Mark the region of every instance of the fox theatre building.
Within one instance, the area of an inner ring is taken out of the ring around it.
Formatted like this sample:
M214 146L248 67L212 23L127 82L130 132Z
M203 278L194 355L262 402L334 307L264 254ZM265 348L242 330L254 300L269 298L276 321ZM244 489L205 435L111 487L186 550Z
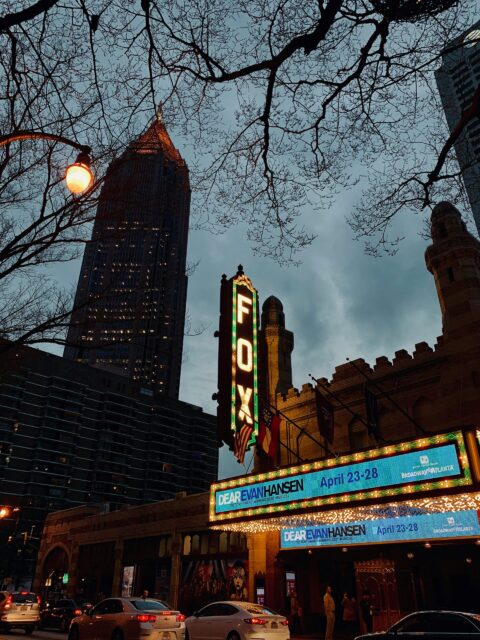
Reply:
M442 316L442 332L433 346L419 341L412 350L398 349L392 359L380 355L372 365L359 358L336 366L333 375L295 389L292 380L293 333L287 329L281 301L273 295L262 302L259 327L252 326L241 337L254 346L251 361L248 347L238 346L237 324L246 318L233 309L235 287L225 279L220 328L219 391L219 437L242 463L245 450L254 450L252 473L214 483L210 492L209 525L212 530L236 532L247 537L249 577L249 597L288 614L291 592L297 593L304 631L318 631L324 624L323 595L329 585L336 604L337 622L342 620L342 601L345 594L355 598L360 628L366 631L365 608L373 615L373 630L383 629L411 611L429 608L445 608L480 612L480 468L479 463L480 387L480 243L469 234L458 211L448 203L440 203L433 211L431 223L432 243L425 253L426 265L434 279ZM269 433L270 447L260 446L265 408L281 422L278 434ZM258 380L234 385L239 370L251 376L258 355ZM236 277L255 291L240 269ZM248 441L239 435L249 424Z
M352 454L315 461L218 483L212 486L210 500L210 523L213 528L242 532L247 535L252 592L274 608L288 611L288 595L294 590L299 594L307 627L318 628L322 614L320 605L327 585L331 585L335 599L341 601L345 592L359 601L368 597L376 628L383 628L405 613L421 608L440 607L475 609L479 600L478 567L480 556L480 499L478 465L478 441L474 432L455 431L416 439Z

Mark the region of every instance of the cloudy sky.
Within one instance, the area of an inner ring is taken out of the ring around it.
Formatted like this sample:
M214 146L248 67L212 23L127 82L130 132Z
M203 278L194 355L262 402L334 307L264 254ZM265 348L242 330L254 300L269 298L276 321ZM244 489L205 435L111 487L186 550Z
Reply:
M218 341L212 334L218 327L220 281L222 273L233 276L240 262L259 292L260 304L272 294L280 298L284 306L287 328L294 332L295 346L292 357L294 386L298 388L309 381L308 374L330 378L336 367L349 358L361 357L373 365L377 356L385 355L392 358L396 350L404 348L412 352L416 343L426 341L432 346L441 331L441 317L433 278L424 265L424 252L429 243L419 235L423 224L422 219L411 214L397 218L396 229L405 239L394 257L372 258L364 253L362 243L355 241L346 219L361 191L361 183L355 189L341 193L330 210L321 214L312 213L303 220L317 235L316 240L302 255L299 267L282 268L270 260L253 256L245 235L245 229L238 227L214 237L207 232L192 231L189 238L188 261L200 263L189 281L187 306L193 328L204 325L205 329L200 335L185 338L180 398L215 414L217 404L210 398L217 389L217 355ZM220 452L219 478L245 473L250 460L247 456L245 467L238 464L231 453L224 446ZM79 261L62 270L64 283L76 283L80 266Z
M332 209L321 215L311 215L307 222L319 234L312 246L303 253L301 266L283 269L272 262L252 256L242 229L234 229L219 237L212 237L205 233L191 232L189 248L189 261L201 261L189 283L188 308L193 322L208 326L203 334L185 339L185 361L182 373L181 398L214 413L216 404L211 399L211 394L216 391L217 341L212 334L218 326L219 285L222 272L232 276L240 262L259 291L260 305L270 295L276 295L283 302L287 328L294 332L293 373L294 386L299 387L309 381L308 374L330 378L336 367L349 358L361 357L372 364L381 355L393 356L396 350L404 348L411 352L416 342L425 341L433 345L441 330L441 317L433 278L425 267L424 252L428 243L418 235L422 224L419 218L412 216L397 220L397 230L406 237L397 256L374 259L364 254L362 244L354 241L345 219L360 191L351 191L340 195ZM224 447L220 456L219 477L226 477L246 472Z
M253 256L243 227L235 227L220 235L211 235L205 231L190 231L188 261L199 264L189 281L187 306L193 329L202 326L206 328L201 334L185 338L180 397L185 401L201 406L208 412L216 413L216 403L210 398L217 389L217 355L218 341L212 336L218 325L220 280L222 273L233 276L240 262L258 290L261 304L272 293L283 301L287 328L294 332L293 373L294 385L298 388L309 381L308 374L330 378L336 367L345 362L346 358L363 358L372 365L382 355L392 358L397 350L405 348L412 353L417 342L426 341L433 346L441 330L441 316L433 278L425 268L424 253L429 242L420 236L420 230L424 228L424 218L408 214L396 216L395 227L397 234L406 237L394 257L372 258L364 253L362 243L355 241L347 220L365 185L361 182L353 189L339 193L329 210L320 214L310 211L301 221L308 230L317 234L316 241L300 255L301 264L297 267L282 268L270 260ZM224 446L220 454L219 478L244 473L247 468L239 465ZM64 284L76 284L80 267L80 261L62 267L61 277ZM171 138L189 164L189 155L174 131L170 130ZM358 174L362 174L362 167L356 167Z

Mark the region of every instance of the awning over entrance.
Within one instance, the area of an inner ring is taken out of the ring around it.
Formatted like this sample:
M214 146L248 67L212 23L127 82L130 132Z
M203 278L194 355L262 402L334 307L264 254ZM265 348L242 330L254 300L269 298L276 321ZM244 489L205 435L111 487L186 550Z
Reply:
M475 432L454 431L334 458L324 459L259 475L228 480L212 485L210 496L210 524L211 528L249 533L281 531L281 549L421 540L480 537L480 495L475 486L478 480L478 443Z

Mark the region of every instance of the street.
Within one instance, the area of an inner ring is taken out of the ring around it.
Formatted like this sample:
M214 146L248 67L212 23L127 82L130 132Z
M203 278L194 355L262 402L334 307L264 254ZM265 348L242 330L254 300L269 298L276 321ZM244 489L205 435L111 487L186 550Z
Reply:
M66 640L66 634L61 632L51 631L41 631L37 630L31 635L27 637L22 629L14 629L7 633L3 632L5 631L0 632L0 640L13 640L17 638L35 638L39 640Z

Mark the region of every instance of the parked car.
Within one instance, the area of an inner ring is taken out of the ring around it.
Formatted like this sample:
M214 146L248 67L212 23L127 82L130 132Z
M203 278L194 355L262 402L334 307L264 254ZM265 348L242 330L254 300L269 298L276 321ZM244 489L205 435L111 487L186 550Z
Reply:
M172 609L165 603L155 599L132 598L109 598L102 601L94 607L72 619L67 640L185 640L185 616L178 611Z
M2 599L0 602L0 628L7 631L13 628L23 628L26 634L32 634L40 619L40 598L34 593L26 591L20 592L2 592Z
M262 640L289 640L290 636L287 618L263 606L254 603L231 601L222 601L207 605L186 619L186 640L248 640L256 638L262 638Z
M415 639L430 640L459 640L463 638L470 640L480 640L480 615L459 612L445 611L421 611L409 615L403 618L385 632L364 634L354 640L401 640Z
M54 628L67 632L69 628L71 620L75 617L82 614L82 609L74 600L65 598L52 601L46 603L44 608L41 610L40 615L39 629Z

